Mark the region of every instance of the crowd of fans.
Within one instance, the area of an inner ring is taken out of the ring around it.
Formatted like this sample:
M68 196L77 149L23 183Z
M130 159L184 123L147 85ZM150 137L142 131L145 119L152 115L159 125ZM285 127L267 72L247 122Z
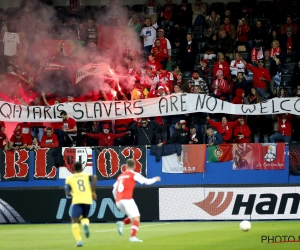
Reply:
M18 33L20 39L15 57L3 55L4 40L0 39L0 82L1 86L0 99L14 103L33 106L47 106L64 102L85 101L101 101L130 100L152 98L178 93L191 93L208 95L236 104L255 104L274 97L300 97L300 81L299 38L298 25L289 14L280 26L272 21L268 16L261 20L250 15L247 11L232 13L230 9L213 8L199 0L195 0L192 4L185 0L179 5L175 5L169 0L162 6L157 0L146 0L139 12L131 12L127 20L127 10L114 0L101 8L101 14L109 18L99 19L100 12L94 12L87 8L84 14L70 11L64 16L58 15L53 8L43 1L30 1L24 0L19 8L0 11L2 25L0 34L4 38L7 32ZM1 122L0 146L6 150L11 149L68 146L95 146L168 144L173 143L204 143L208 145L226 143L300 141L300 116L287 114L273 115L256 115L245 117L231 115L198 113L138 119L123 119L112 121L77 122L63 110L61 122L51 124L23 122L17 125L9 141L5 134L5 126L10 126ZM82 64L107 62L110 57L110 66L120 78L118 84L108 77L103 80L110 88L104 89L87 83L97 80L97 76L90 76L76 86L72 85L72 77L65 67L73 67L73 74ZM114 49L101 48L99 41L104 38L98 33L97 24L104 24L132 30L136 33L137 37L123 37L121 59L114 60ZM58 39L82 41L81 55L69 55L63 45L56 56L50 57L48 50L38 50L31 44L38 44L44 39ZM45 14L50 12L53 19L62 23L63 31L57 29L58 25L45 22ZM61 69L49 70L51 64L60 65ZM34 15L34 22L29 25L25 20ZM140 48L135 48L133 40L138 42ZM83 91L79 86L90 86ZM125 15L119 15L124 10ZM55 85L56 79L60 85ZM72 88L78 90L70 92Z

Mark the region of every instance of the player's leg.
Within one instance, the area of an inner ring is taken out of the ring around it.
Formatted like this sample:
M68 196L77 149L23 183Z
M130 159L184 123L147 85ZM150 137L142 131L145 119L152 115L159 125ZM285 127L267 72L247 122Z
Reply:
M88 218L90 207L90 206L91 205L85 204L82 206L83 208L81 222L82 225L84 229L85 236L88 238L90 236L89 225L90 222Z
M129 224L131 221L129 217L125 218L123 221L119 221L115 224L117 224L118 232L121 235L123 235L123 229L124 225ZM122 200L118 202L117 201L116 205L119 210L127 215L126 212L125 208L123 202L124 204L124 200Z
M76 246L78 247L82 247L83 245L82 239L80 231L79 222L80 221L79 218L80 217L82 213L82 209L81 204L74 204L72 207L72 232L74 237L76 241Z
M142 240L138 240L140 239L136 238L136 235L139 229L140 219L140 214L137 206L134 200L132 199L130 200L126 200L125 207L125 209L126 213L131 220L132 225L131 227L131 231L130 242L142 242Z

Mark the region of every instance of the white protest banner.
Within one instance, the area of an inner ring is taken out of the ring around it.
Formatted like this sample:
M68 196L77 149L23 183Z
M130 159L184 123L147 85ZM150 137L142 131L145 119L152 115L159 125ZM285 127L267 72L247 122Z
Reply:
M138 118L147 117L166 116L199 112L210 113L222 113L240 115L264 115L286 113L298 115L300 111L300 98L276 98L254 105L238 105L229 103L207 95L189 94L176 94L172 95L149 99L128 101L112 101L79 103L81 102L63 103L52 106L24 106L1 101L0 104L0 121L31 122L58 122L62 120L59 115L62 110L67 112L68 116L80 121L95 121L111 119Z

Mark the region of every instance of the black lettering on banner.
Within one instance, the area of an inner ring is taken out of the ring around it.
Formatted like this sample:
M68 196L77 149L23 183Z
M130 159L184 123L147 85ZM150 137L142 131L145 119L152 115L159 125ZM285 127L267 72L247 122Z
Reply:
M280 102L280 106L282 110L288 111L292 111L291 110L283 108L283 103L288 102L291 100L284 100Z
M209 111L214 111L217 105L217 99L213 97L209 97L206 102L206 105L207 109L211 110ZM214 105L212 109L209 107L209 100L212 99L214 100Z
M137 115L141 115L144 111L143 107L136 106L137 103L141 103L141 102L139 99L137 102L136 100L133 104L133 108L136 109L137 109L137 108L141 110L140 113L136 113L136 112L133 114Z
M105 103L102 103L103 107L104 106L107 116L108 117L110 117L110 115L112 107L112 102L110 102L109 111L107 108Z
M135 113L137 112L133 113L136 115L140 115L144 113L144 108L142 107L137 107L136 105L137 103L141 103L142 102L140 99L139 101L135 101L133 104L133 108L135 109L139 109L142 111L139 113Z
M35 120L43 118L42 117L42 112L41 107L37 106L33 107L33 112L32 110L33 114L33 117ZM36 114L40 115L36 118Z
M124 101L124 107L125 115L127 115L127 109L131 115L132 113L130 109L131 103L126 101ZM130 104L128 106L125 104Z
M224 108L224 103L225 103L222 99L221 101L222 105L221 106L221 110L225 109Z
M99 110L99 118L102 117L102 108L100 103L99 102L95 102L97 103L94 103L94 117L97 118L97 113Z
M274 100L271 100L272 104L272 113L279 113L279 111L276 111L275 108Z
M44 107L44 116L46 120L47 118L47 114L51 120L52 118L50 114L49 115L49 110L51 110L51 107L46 107L48 106Z
M166 98L165 97L161 97L163 98L160 98L159 103L159 110L161 115L162 113L161 107L162 108L166 107L164 108L166 108L165 113L168 113L168 102ZM161 104L162 102L163 100L165 103L165 105Z
M186 96L186 94L182 94L180 95L181 101L181 111L184 112L182 111L187 111L187 110L183 108L184 104L186 104L186 100L182 100L184 99L182 98Z
M196 110L198 110L198 105L200 104L201 111L203 109L205 102L207 96L205 95L204 94L204 98L202 102L201 96L202 95L198 94L196 105L195 111Z
M62 104L58 104L56 107L56 108L59 113L59 116L58 114L57 118L61 118L60 113L64 110L59 108L62 106L63 107L65 106ZM56 116L55 117L56 119Z
M296 106L298 102L300 99L297 99L297 101L295 101L294 106L295 111L300 112L300 109L297 109Z
M116 101L114 102L115 106L115 114L116 116L120 116L123 114L118 114L118 110L120 110L120 107L119 109L118 104L123 103L119 101Z
M171 107L171 111L173 111L173 106L175 110L178 111L178 109L175 104L176 104L177 100L178 100L177 96L170 96ZM174 101L172 100L175 99Z
M21 117L22 109L21 105L16 104L14 105L13 114L13 118L17 117L16 116L16 113L19 113L19 117L17 118L20 118ZM15 108L18 107L18 109Z
M262 111L265 109L267 109L267 106L264 106L262 105L268 103L266 102L262 102L260 103L259 103L261 108L260 109L260 113L262 114L266 114L269 112L266 111Z
M81 119L84 117L84 112L81 110L74 109L77 108L75 107L79 105L81 108L81 104L80 103L76 103L73 105L73 109L76 113L77 112L81 113L81 116L77 117L73 115L73 118L76 119L80 120Z
M88 114L88 110L87 103L85 103L86 114L86 118L92 118L94 117L92 116L89 117Z
M27 118L29 118L30 112L30 106L27 106Z
M254 105L242 105L241 107L241 111L245 114L246 112L246 115L249 111L249 113L253 113L256 109L256 106ZM244 110L244 106L248 107ZM254 108L251 110L250 107Z
M3 103L0 108L0 112L3 116L4 117L9 118L9 120L12 112L12 109L9 103ZM9 113L4 114L2 110L4 105L8 106L10 111L9 112Z

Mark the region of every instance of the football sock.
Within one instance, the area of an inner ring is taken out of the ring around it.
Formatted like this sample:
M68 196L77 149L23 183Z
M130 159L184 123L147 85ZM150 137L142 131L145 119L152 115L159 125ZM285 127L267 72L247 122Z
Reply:
M84 225L90 226L89 225L90 222L88 218L82 218L81 220L81 224Z
M78 223L73 223L72 226L72 232L74 237L76 241L81 241L82 239L80 232L80 228Z
M130 224L131 221L130 218L125 218L122 222L125 224L123 225Z
M132 237L136 236L137 232L139 229L139 221L135 221L135 219L132 223L131 230L131 237Z

